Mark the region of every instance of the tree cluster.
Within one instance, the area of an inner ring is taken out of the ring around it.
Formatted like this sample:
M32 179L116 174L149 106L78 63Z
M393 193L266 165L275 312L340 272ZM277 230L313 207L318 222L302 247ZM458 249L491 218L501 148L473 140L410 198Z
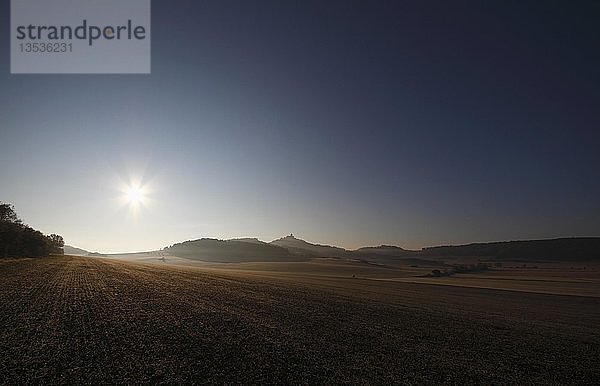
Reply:
M0 202L0 257L45 257L54 254L63 254L64 240L60 235L53 234L49 235L45 235L41 232L34 229L23 223L19 218L12 204Z
M478 263L476 264L466 264L452 265L452 269L443 269L445 270L433 269L430 273L425 275L425 277L443 277L452 276L457 273L475 273L490 270L490 264L486 263ZM501 267L501 263L500 265L495 267Z

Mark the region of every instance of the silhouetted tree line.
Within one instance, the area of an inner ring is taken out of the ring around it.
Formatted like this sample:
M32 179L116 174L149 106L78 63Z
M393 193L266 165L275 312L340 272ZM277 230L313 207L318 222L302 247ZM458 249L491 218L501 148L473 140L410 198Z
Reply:
M13 205L6 203L0 202L0 257L45 257L51 254L63 254L64 241L61 235L52 234L47 236L23 223L18 217Z
M419 255L423 256L450 257L482 257L501 260L524 261L546 261L550 260L571 261L585 261L598 260L600 256L600 237L580 237L576 238L565 238L542 240L512 241L504 242L480 243L452 246L444 246L423 248Z

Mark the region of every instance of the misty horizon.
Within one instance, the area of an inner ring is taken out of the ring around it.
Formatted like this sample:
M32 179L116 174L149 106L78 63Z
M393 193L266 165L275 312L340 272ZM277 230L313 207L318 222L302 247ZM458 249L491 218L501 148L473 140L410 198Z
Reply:
M176 244L188 241L202 240L235 241L244 241L244 239L254 239L267 244L273 243L273 242L293 235L294 238L314 244L319 245L340 248L347 251L356 251L362 248L387 247L397 247L409 252L413 251L417 252L429 248L452 246L460 246L477 244L503 243L525 241L547 241L558 240L581 239L596 239L600 237L595 235L563 236L542 238L528 238L518 239L496 240L470 241L466 242L446 243L431 245L426 245L415 248L411 248L396 244L367 244L349 248L338 244L327 242L319 242L303 238L295 234L291 234L270 240L264 240L254 236L243 236L228 238L224 238L205 236L182 240L154 249L142 249L122 251L98 250L85 248L84 246L75 245L68 242L64 243L71 247L85 250L87 252L111 255L133 254L160 251Z

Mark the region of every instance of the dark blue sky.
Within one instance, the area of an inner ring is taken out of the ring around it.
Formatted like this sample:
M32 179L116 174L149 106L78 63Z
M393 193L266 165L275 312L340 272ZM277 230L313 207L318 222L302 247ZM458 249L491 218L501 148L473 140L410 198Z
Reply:
M152 75L9 75L9 1L1 2L0 25L5 37L0 42L0 200L14 203L22 217L35 228L63 234L67 242L89 249L122 251L158 248L177 241L204 236L220 237L256 236L267 241L291 232L309 240L349 247L385 243L414 248L433 244L600 234L600 1L531 1L376 1L152 1ZM119 185L138 179L147 187L148 203L134 216L118 205Z

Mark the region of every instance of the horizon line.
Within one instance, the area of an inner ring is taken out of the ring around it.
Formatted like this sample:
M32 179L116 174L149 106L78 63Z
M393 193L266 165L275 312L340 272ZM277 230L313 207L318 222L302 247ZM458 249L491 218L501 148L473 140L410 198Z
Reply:
M374 248L387 246L400 248L406 251L411 251L418 252L429 248L446 247L461 246L481 244L499 243L529 241L546 241L566 239L589 239L600 238L600 235L596 236L585 235L587 236L559 236L539 238L519 238L499 240L478 241L466 242L460 242L444 244L424 246L417 249L405 248L401 245L393 244L366 245L356 248L347 248L331 244L323 244L314 242L294 236L293 237L311 244L339 248L348 251L356 251L363 248ZM74 248L81 249L89 253L96 253L106 255L113 255L134 254L155 252L159 252L165 248L170 247L168 245L159 249L122 251L114 252L105 252L89 250L83 247L65 243L65 245ZM205 239L224 241L228 241L246 239L255 239L261 242L268 244L294 234L292 234L278 238L271 241L264 241L257 237L245 236L228 238L206 237L202 237L180 241L170 245L173 245L189 241L193 241Z

